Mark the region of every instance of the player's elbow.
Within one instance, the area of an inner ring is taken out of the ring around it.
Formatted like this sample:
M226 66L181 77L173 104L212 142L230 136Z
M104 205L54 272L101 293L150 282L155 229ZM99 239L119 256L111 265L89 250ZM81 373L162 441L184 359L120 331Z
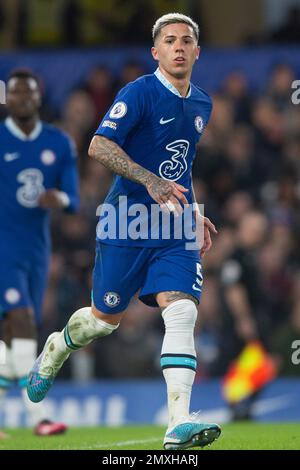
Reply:
M88 156L92 158L95 158L96 148L95 142L95 138L93 138L90 144L88 151Z
M101 160L102 148L102 142L103 138L100 136L96 136L98 135L94 136L91 142L89 147L88 152L89 157L99 160Z

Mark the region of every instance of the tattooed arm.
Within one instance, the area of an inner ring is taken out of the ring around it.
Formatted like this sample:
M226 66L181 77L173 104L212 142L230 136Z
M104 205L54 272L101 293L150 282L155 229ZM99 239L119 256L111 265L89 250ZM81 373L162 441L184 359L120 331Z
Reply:
M113 172L123 177L140 184L144 185L151 197L159 204L163 207L167 203L172 203L179 206L179 201L185 204L189 204L183 193L189 191L181 185L169 180L164 180L140 165L134 162L119 145L103 136L95 135L91 142L88 153L90 157L98 161Z

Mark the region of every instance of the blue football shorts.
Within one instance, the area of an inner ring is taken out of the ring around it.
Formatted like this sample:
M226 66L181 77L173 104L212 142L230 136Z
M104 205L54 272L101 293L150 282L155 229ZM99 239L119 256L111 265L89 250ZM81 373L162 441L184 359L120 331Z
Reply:
M139 299L148 306L158 307L155 298L155 294L166 291L180 291L192 295L199 303L201 294L203 280L200 259L200 254L198 250L186 250L184 242L180 240L171 245L157 248L118 246L97 242L95 263L93 274L92 301L97 309L105 313L112 314L119 313L125 310L134 294L140 290Z
M40 323L42 316L42 306L45 290L47 285L48 271L48 256L47 260L43 258L36 260L14 256L5 256L0 265L0 317L17 308L24 307L29 307L34 311L36 323Z

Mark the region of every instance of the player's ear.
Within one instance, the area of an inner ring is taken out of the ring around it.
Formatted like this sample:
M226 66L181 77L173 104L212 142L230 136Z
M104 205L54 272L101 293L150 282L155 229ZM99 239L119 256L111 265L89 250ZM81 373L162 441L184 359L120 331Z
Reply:
M156 47L152 47L151 50L152 55L154 59L154 60L158 61L159 60L158 57L158 52Z
M197 46L197 50L196 61L198 59L201 51L201 47L199 46Z

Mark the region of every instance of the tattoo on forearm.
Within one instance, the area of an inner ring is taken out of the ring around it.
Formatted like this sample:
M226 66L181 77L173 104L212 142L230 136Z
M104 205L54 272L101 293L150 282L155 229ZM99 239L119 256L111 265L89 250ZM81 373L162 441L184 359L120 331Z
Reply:
M106 167L119 175L146 186L150 180L158 177L149 171L133 161L119 145L104 137L101 137L93 140L91 147L93 158L102 163Z

